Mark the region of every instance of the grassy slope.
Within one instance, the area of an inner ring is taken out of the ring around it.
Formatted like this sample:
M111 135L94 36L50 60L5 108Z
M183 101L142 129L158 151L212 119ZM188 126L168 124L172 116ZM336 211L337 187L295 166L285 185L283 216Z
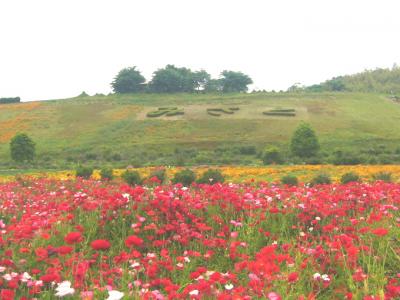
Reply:
M373 94L357 94L325 93L323 94L244 94L222 95L193 95L189 94L167 95L119 95L77 98L62 100L4 105L0 105L0 160L8 159L8 144L11 137L18 131L24 131L34 138L37 143L39 156L53 155L63 157L80 154L87 151L99 154L109 152L127 155L141 149L172 150L181 143L189 147L210 148L218 144L247 143L262 146L271 143L284 144L288 142L293 131L302 119L310 122L316 130L325 149L340 148L361 148L366 146L366 142L386 144L391 146L400 145L400 105L392 102L385 96ZM171 105L185 107L185 115L172 120L164 118L152 119L145 118L145 113L158 107ZM283 107L296 108L299 114L295 117L268 117L262 115L262 111L279 106ZM213 117L206 115L206 108L225 106L239 106L241 110L232 116Z

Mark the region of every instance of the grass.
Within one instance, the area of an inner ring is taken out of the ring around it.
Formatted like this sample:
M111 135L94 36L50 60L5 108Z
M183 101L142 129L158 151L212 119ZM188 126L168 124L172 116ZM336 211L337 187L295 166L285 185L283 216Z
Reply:
M384 145L392 149L400 142L400 106L384 95L372 94L336 93L294 94L286 93L258 93L254 94L148 94L97 96L16 104L0 105L0 162L9 161L8 144L14 133L24 131L37 142L37 153L41 161L58 160L65 161L68 157L81 158L86 153L94 153L103 158L106 153L119 153L124 158L133 159L143 152L152 152L154 156L181 148L212 149L220 145L251 144L261 149L268 144L287 145L294 130L302 120L309 122L317 132L323 149L364 149L366 141L371 145ZM172 117L146 118L146 113L156 110L160 107L171 107L183 108L186 114ZM296 110L296 116L286 117L265 116L261 113L277 107L289 107ZM218 118L208 115L206 110L211 107L229 108L234 107L240 108L233 114L222 114Z

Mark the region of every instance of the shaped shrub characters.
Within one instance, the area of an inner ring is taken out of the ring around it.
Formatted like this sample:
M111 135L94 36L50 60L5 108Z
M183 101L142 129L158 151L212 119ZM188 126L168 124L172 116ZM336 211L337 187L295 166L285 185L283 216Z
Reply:
M176 107L159 107L158 110L147 113L147 115L146 116L150 118L155 118L163 116L167 116L168 117L172 116L183 115L184 113L184 109L179 109Z

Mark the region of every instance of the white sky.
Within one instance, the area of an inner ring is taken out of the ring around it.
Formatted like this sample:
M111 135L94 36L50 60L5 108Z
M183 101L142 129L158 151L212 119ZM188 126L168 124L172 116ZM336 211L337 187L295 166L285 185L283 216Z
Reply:
M400 62L400 1L396 0L236 0L130 0L0 0L0 97L21 96L23 101L63 98L75 96L84 91L90 94L111 92L110 83L118 71L124 67L136 65L149 81L153 71L168 64L190 67L194 70L203 68L216 77L225 69L241 71L252 77L255 83L252 88L272 90L286 89L296 81L306 85L321 82L334 76L353 73L377 67L391 67L394 62Z

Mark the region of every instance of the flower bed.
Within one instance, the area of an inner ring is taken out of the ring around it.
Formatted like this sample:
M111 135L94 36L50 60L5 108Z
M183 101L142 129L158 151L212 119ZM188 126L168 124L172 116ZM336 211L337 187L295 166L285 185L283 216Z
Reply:
M186 188L179 185L169 185L152 188L96 181L37 179L0 184L0 230L0 299L56 299L62 297L77 299L333 299L395 299L400 297L400 275L399 271L400 237L400 185L380 182L369 184L324 185L313 187L284 187L265 184L230 184L202 185Z

